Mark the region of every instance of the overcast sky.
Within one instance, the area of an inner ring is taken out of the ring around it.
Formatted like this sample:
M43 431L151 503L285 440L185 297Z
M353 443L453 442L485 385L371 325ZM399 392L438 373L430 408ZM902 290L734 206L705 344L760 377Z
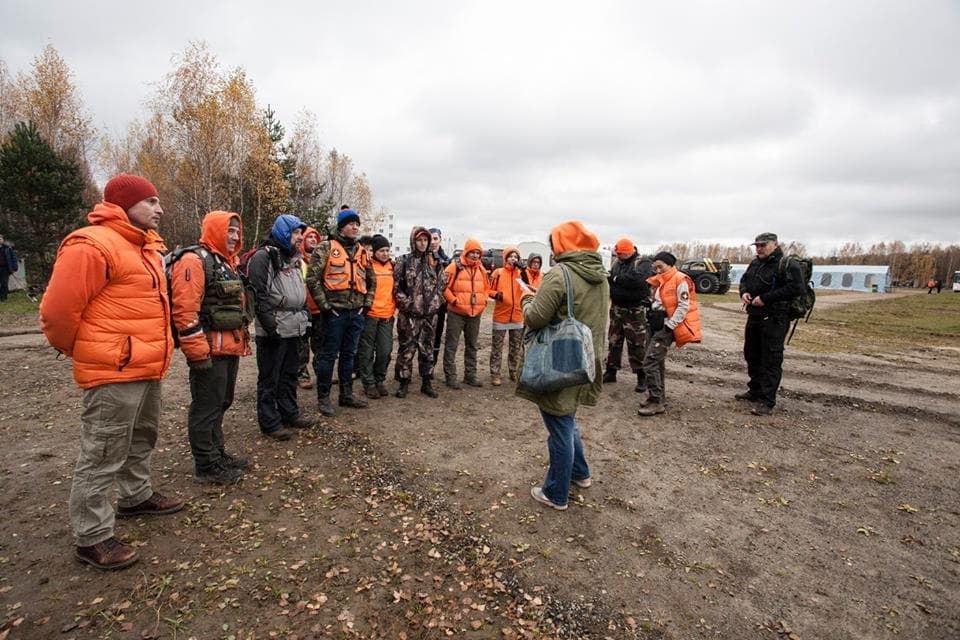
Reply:
M5 0L0 5L0 56L12 72L25 71L47 43L54 44L73 71L87 109L100 129L118 134L143 113L143 101L190 40L205 40L224 68L243 66L255 84L260 105L271 104L288 128L303 108L316 113L324 146L346 152L369 178L376 202L394 212L404 229L415 223L441 227L450 235L511 242L545 238L551 226L566 219L580 218L608 244L627 234L640 246L699 240L743 245L767 229L822 253L847 241L960 242L960 2L918 0L702 2L498 2L253 2L171 1L160 3Z

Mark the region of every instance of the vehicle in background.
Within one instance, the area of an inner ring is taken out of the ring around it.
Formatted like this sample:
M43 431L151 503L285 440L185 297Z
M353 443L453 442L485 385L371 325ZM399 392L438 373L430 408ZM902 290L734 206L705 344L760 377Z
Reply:
M693 281L695 285L695 289L698 294L725 294L730 290L731 284L730 272L732 267L727 259L716 261L709 258L696 258L683 261L679 266L679 270L688 275Z
M503 267L503 249L485 249L481 255L481 262L488 272L491 272L495 269ZM462 249L456 249L453 254L452 258L457 259L462 252Z
M952 290L956 293L960 293L960 271L956 271L953 273L952 284Z

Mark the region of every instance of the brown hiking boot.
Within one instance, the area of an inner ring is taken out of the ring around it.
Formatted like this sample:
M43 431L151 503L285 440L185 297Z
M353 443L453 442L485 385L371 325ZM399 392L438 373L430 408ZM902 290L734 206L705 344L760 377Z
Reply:
M445 380L445 385L450 388L456 390L461 390L462 388L461 384L454 378L447 377Z
M754 401L757 399L755 395L752 392L748 391L746 392L738 393L733 397L737 400Z
M106 540L91 546L83 547L79 546L75 547L75 559L103 570L115 570L125 568L139 561L139 554L135 548L118 540L111 536Z
M386 398L390 396L390 393L385 383L383 382L379 382L376 384L376 388L379 394L382 398Z
M758 416L770 416L773 412L773 407L764 403L758 402L751 410L751 414Z
M263 432L263 436L279 441L286 441L291 439L293 434L290 430L284 427L279 428L269 432Z
M646 405L638 409L637 413L641 416L652 416L664 413L665 411L665 404L658 398L651 398Z
M467 385L475 387L483 387L483 383L479 379L475 377L468 377L463 380Z
M116 514L119 517L132 517L142 515L161 515L174 513L181 510L185 506L185 501L170 497L164 496L158 492L154 491L150 498L132 507L118 507Z
M315 425L316 421L303 416L299 416L291 422L285 424L284 427L290 429L306 429L311 428Z
M492 386L498 387L502 385L502 380L500 375L495 375L491 376L491 382Z
M380 399L381 395L377 386L375 385L366 385L363 389L364 393L368 399Z
M604 373L602 377L602 383L605 384L615 383L617 378L617 370L613 368L607 368Z

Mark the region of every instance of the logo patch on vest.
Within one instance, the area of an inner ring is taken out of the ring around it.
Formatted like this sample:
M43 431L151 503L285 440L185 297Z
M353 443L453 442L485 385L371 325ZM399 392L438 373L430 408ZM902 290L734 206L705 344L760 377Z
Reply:
M687 301L689 298L689 292L687 291L682 291L680 295L680 299L683 301Z
M334 258L338 258L341 256L341 252L339 248L334 248L331 254Z

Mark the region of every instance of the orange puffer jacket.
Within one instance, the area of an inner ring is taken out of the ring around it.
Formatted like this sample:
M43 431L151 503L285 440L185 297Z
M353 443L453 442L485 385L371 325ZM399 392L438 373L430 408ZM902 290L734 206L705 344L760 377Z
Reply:
M516 253L519 257L519 250L514 247L508 247L503 250L504 266L493 271L491 279L490 297L496 300L493 316L493 322L507 324L523 322L523 315L520 300L522 296L521 286L515 281L522 275L520 269L507 263L507 258L510 253Z
M482 314L486 306L489 288L488 274L479 259L472 260L466 256L469 251L482 250L480 243L473 239L468 239L460 256L445 268L446 285L444 289L444 295L448 305L448 311L467 317L476 317Z
M678 306L677 288L680 282L685 280L688 286L689 294L689 307L683 321L673 329L675 343L678 348L690 342L702 342L702 335L700 319L694 284L688 275L673 267L670 269L646 280L654 287L659 287L658 293L665 310L667 319L671 318Z
M394 287L394 268L392 262L381 263L375 257L371 262L375 278L377 283L373 303L367 315L379 319L387 319L392 318L396 311L396 304L393 293Z
M88 216L91 225L73 232L61 243L52 276L40 306L41 328L51 345L73 359L74 377L80 387L86 389L110 383L163 379L169 367L174 349L170 328L170 313L161 253L166 248L156 231L144 231L131 225L123 208L102 201Z

